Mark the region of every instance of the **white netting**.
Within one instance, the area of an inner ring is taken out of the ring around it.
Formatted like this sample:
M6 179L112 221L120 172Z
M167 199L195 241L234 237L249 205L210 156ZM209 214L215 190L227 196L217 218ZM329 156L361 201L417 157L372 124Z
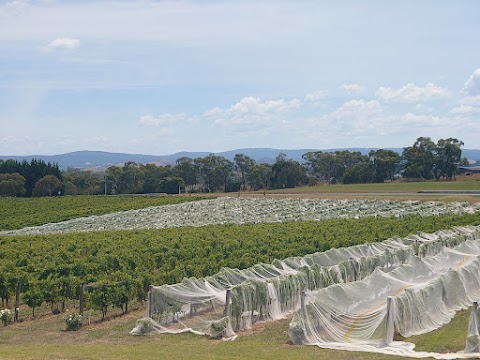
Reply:
M225 224L242 224L273 223L291 221L303 221L307 220L318 221L339 218L387 217L424 216L455 214L472 214L480 211L480 203L474 204L455 202L371 200L309 199L238 198L218 198L172 205L157 206L108 214L74 219L15 230L5 231L0 231L0 235L41 234L114 230L152 229L191 226L199 226Z
M179 284L152 287L149 296L149 319L142 319L132 333L137 334L150 331L171 333L189 331L214 337L233 338L235 331L249 329L256 321L276 320L300 308L300 295L303 290L313 290L322 289L334 284L347 283L364 279L375 272L374 276L378 276L399 267L416 255L424 256L437 254L445 247L452 247L479 236L480 228L471 226L455 228L431 234L422 233L404 238L393 238L380 243L366 244L298 257L276 260L270 264L258 264L250 268L243 270L225 268L214 276L200 279L185 279ZM384 301L386 296L377 296ZM383 273L375 269L383 269Z
M445 247L438 255L421 258L415 256L411 257L408 262L387 273L379 269L363 280L354 283L333 285L327 288L307 293L304 307L295 313L289 328L290 337L294 343L317 345L322 347L347 350L380 352L412 357L433 356L439 358L449 358L475 356L471 354L451 354L445 355L413 352L413 344L393 342L393 333L394 329L404 337L425 333L436 329L449 322L458 310L467 308L476 300L480 298L480 240L468 240L452 249ZM435 244L428 252L436 248ZM387 304L390 296L390 308Z
M467 353L480 353L480 328L479 317L478 302L474 302L472 306L471 313L469 321L468 330L465 349L464 352Z

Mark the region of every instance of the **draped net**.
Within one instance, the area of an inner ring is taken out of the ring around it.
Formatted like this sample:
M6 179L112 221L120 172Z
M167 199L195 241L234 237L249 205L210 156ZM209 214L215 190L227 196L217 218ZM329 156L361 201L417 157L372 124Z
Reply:
M446 355L413 352L413 344L393 341L394 330L404 337L426 333L436 329L449 322L458 310L467 308L480 298L480 240L468 240L452 248L444 247L437 255L424 257L412 256L407 263L402 264L388 273L378 268L369 276L360 281L346 284L336 284L324 289L307 292L302 306L294 315L289 328L289 335L294 343L316 345L327 348L362 351L370 351L414 357L432 356L439 358L450 358L474 356L478 357L478 342L475 349L475 334L471 332L476 329L478 338L478 325L470 325L469 336L471 346L468 341L464 354L450 354ZM438 247L434 244L427 253ZM477 355L468 354L477 351Z
M293 257L282 260L275 260L270 264L259 264L244 270L225 268L213 276L204 278L188 278L177 284L157 286L152 286L149 295L148 313L144 319L140 319L132 334L193 332L217 338L234 339L238 331L248 329L259 321L268 321L280 319L300 308L302 291L308 291L309 314L330 314L337 324L344 324L345 332L325 325L322 331L331 332L333 341L372 341L380 345L385 337L383 332L386 310L382 307L387 297L402 287L410 287L408 274L416 272L415 266L421 266L426 269L431 263L425 260L436 255L452 260L463 251L475 251L476 247L467 241L480 237L480 227L466 226L441 231L431 234L421 233L403 238L396 237L382 242L335 249L302 257ZM337 309L315 310L314 295L328 289L329 302L341 306ZM293 324L307 324L309 320L315 325L312 329L320 328L319 320L312 318L307 321L296 312ZM359 334L346 317L360 311L361 316L353 322L363 327ZM315 340L319 335L304 328L304 337ZM465 246L452 252L445 252L443 248L450 248L460 245ZM428 260L440 266L443 260ZM408 319L410 314L403 310L403 318ZM373 292L368 286L376 286L377 291ZM292 325L291 332L300 327ZM355 292L348 291L354 285ZM397 306L402 310L400 299ZM425 279L431 275L425 274Z

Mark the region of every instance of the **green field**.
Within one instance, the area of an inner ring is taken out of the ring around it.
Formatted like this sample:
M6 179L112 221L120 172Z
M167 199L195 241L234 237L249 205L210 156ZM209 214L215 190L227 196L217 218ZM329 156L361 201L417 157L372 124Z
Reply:
M95 281L122 273L158 284L176 282L187 276L209 276L224 266L244 268L259 262L269 262L274 259L302 255L331 248L381 240L397 235L402 236L421 231L432 232L457 225L480 224L480 214L457 216L427 217L408 217L401 219L340 219L321 222L302 222L235 226L231 225L136 231L125 231L28 236L0 236L0 274L7 277L14 273L20 273L35 281L46 274L59 276L68 272L78 280ZM47 315L0 328L0 359L134 359L157 358L187 359L390 359L395 357L319 349L315 347L290 345L287 334L288 320L261 325L244 333L234 342L224 342L191 335L132 337L129 332L144 312L141 308L124 315L93 323L76 332L65 332L64 314ZM30 225L78 216L83 213L98 214L120 209L139 208L143 206L160 205L159 201L172 198L124 198L98 197L67 197L48 199L5 199L0 199L0 203L8 205L13 212L16 205L19 216L23 215L22 223ZM411 339L422 351L458 351L464 347L467 327L468 312L462 312L449 324L440 330ZM15 222L15 215L6 218L11 227ZM48 212L46 203L52 208L47 216L36 212ZM38 210L24 214L31 207ZM81 204L89 210L78 210Z
M291 193L295 194L326 193L339 193L337 194L360 193L372 194L379 193L388 193L392 194L399 193L417 193L426 190L480 190L480 180L473 179L469 180L447 181L435 181L413 182L399 181L382 183L364 184L340 184L328 185L324 184L316 186L309 186L287 189L268 191L271 193Z

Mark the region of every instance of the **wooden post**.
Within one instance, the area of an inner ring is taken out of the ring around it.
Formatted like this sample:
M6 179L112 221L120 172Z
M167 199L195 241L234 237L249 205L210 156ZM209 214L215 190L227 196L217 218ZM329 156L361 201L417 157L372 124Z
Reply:
M153 286L151 285L149 285L148 298L148 316L151 320L153 316Z
M231 317L231 291L232 290L228 289L226 291L226 295L225 312L225 316L229 318Z
M19 282L18 281L16 285L15 300L14 317L14 321L16 322L18 321L19 313L19 307L20 293L21 287Z
M301 291L300 295L301 297L301 312L304 317L306 314L306 306L305 301L306 295L305 291Z
M386 320L386 324L387 330L386 328L385 344L388 345L392 342L393 342L394 332L394 321L395 317L394 310L393 297L388 295L387 300Z
M87 284L82 284L80 287L79 295L80 305L79 314L83 316L85 303L84 298L84 293L86 285Z

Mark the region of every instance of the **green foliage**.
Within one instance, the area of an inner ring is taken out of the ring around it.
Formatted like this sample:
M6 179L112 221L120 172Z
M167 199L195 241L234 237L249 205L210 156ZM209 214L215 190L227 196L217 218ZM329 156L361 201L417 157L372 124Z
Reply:
M410 178L415 178L428 180L434 178L438 180L442 177L449 180L453 178L457 171L457 167L461 162L461 158L463 142L455 138L441 139L436 144L428 137L419 137L413 145L413 146L405 148L402 155L404 163L404 176Z
M32 195L36 197L41 196L49 196L60 195L62 188L62 184L60 180L56 176L52 175L46 175L37 181L33 190Z
M351 152L347 150L342 151L328 152L316 151L318 152L309 152L303 155L306 162L306 165L309 171L316 179L327 182L330 184L334 184L338 182L342 182L346 170L362 163L368 163L368 157L363 155L359 152ZM356 177L350 174L348 178L351 182ZM358 172L359 168L352 171Z
M401 159L401 156L393 150L379 149L377 150L370 150L369 156L373 164L375 177L376 182L383 182L387 180L393 181L398 167Z
M300 165L297 161L289 160L285 158L284 154L280 154L277 158L275 164L273 164L272 169L271 183L273 188L279 189L284 188L293 188L297 186L307 184L307 178L305 168Z
M26 191L25 186L26 179L18 173L13 173L1 174L0 172L0 196L20 196L24 195Z
M36 183L40 179L47 175L53 175L62 181L62 175L57 164L46 163L42 160L32 159L30 163L26 161L18 162L9 158L9 160L0 160L0 174L8 174L17 173L25 178L25 187L26 191L25 194L27 197L31 196Z
M35 308L40 306L44 301L44 295L38 283L34 282L35 283L30 283L28 288L23 294L22 293L24 302L31 308L32 308L32 317L35 317Z
M65 299L78 299L78 288L81 283L100 285L122 282L118 286L87 290L89 303L106 315L110 306L126 309L128 302L134 299L144 300L149 284L177 283L187 276L201 277L216 274L222 267L245 268L261 262L270 263L276 258L282 259L291 256L300 256L336 247L349 246L367 242L380 241L397 235L403 236L420 231L431 232L457 225L480 224L480 214L457 216L408 217L401 219L337 219L320 222L303 222L245 225L208 226L197 228L178 228L157 230L127 231L20 236L0 236L0 272L3 285L3 292L14 293L17 280L25 291L23 298L30 307L36 307L45 301L56 303Z

